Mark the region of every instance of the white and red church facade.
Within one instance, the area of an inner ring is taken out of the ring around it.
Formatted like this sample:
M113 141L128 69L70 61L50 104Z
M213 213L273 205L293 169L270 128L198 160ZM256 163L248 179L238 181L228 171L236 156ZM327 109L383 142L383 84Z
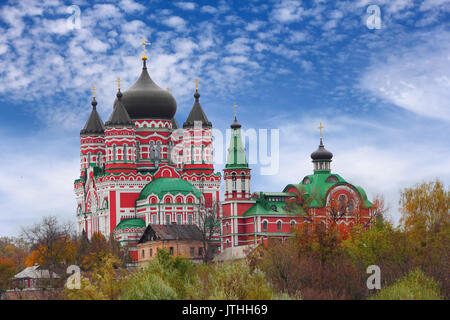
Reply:
M226 166L223 171L224 187L224 201L220 200L221 173L214 172L212 127L199 102L200 95L197 87L194 96L195 100L190 114L180 129L174 117L177 109L176 101L169 91L162 89L154 83L148 72L144 55L142 72L135 84L122 93L119 87L111 115L104 124L96 109L97 103L94 95L91 113L84 127L80 132L80 176L74 183L77 205L77 220L78 232L85 232L89 239L97 231L108 237L112 236L129 250L131 257L137 258L137 244L148 224L200 224L200 216L206 209L216 214L220 223L220 231L217 235L221 250L242 245L255 244L272 237L284 239L292 235L292 227L304 223L326 223L330 202L346 200L346 207L338 222L343 231L352 225L356 219L369 220L373 214L372 205L368 200L363 189L352 185L330 171L331 153L324 149L321 137L319 149L312 154L314 165L314 174L307 176L298 184L290 184L281 192L263 192L251 193L251 169L247 163L241 136L241 125L235 119L231 126L231 137Z

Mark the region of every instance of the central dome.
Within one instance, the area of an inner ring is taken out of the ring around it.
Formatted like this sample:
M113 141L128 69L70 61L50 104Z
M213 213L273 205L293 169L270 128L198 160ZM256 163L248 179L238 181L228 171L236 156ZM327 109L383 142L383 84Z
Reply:
M172 119L176 113L177 107L175 98L167 91L162 89L157 85L153 81L148 74L146 66L144 61L144 66L141 74L136 83L124 92L121 100L129 115L133 119Z

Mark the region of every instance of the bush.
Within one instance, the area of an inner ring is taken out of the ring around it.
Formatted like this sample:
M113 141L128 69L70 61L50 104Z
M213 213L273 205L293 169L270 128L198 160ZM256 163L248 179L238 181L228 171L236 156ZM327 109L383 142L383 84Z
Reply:
M420 269L417 269L409 273L404 277L392 285L383 289L373 296L368 299L372 300L442 300L438 283L433 279L426 276Z

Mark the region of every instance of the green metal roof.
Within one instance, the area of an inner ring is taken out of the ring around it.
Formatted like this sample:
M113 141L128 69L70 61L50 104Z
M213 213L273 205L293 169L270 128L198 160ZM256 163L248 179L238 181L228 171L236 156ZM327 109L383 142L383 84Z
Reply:
M180 193L184 195L191 193L196 197L200 199L201 192L193 185L189 182L182 179L176 178L159 178L152 181L145 186L141 191L138 200L146 199L152 193L157 195L161 199L165 194L169 193L175 195Z
M145 228L146 226L145 220L141 218L132 218L130 219L125 219L120 222L116 227L115 229L120 229L124 230L125 228L129 228L134 227L134 228L138 227L141 228Z
M255 205L254 205L245 212L242 216L266 215L272 215L276 216L281 215L291 215L293 214L285 210L286 204L286 202L277 202L267 201L263 199L258 199Z
M346 184L351 186L355 188L360 195L366 207L372 206L372 203L368 200L366 195L364 191L361 187L354 186L345 181L340 175L332 173L328 170L316 170L313 175L309 175L303 178L302 182L298 184L290 184L285 187L283 191L287 191L292 186L299 190L300 194L304 193L308 196L312 197L310 207L314 208L323 207L326 205L326 196L328 191L332 186L340 184ZM338 182L330 182L326 181L331 177L335 177ZM310 183L304 184L308 177Z

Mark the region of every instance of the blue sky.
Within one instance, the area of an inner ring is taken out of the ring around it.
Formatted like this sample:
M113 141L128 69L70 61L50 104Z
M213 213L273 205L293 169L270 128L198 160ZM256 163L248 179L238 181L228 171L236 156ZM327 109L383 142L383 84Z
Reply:
M152 44L148 49L150 75L163 88L170 87L178 103L177 121L184 122L193 103L194 78L199 78L202 107L216 129L225 130L233 120L233 103L238 103L238 117L245 129L280 129L280 169L277 175L259 175L259 165L253 166L252 191L281 191L286 184L298 182L313 171L309 156L318 146L318 122L324 123L324 141L326 148L334 153L332 170L354 184L363 186L370 198L382 192L391 208L390 215L395 222L399 220L398 201L400 188L437 177L449 185L450 179L449 125L450 121L450 0L440 0L274 1L211 1L183 2L126 0L97 2L48 0L44 1L12 1L0 5L0 131L2 156L0 160L0 235L15 235L21 225L36 221L45 214L55 214L67 219L75 219L75 201L72 182L79 175L79 132L90 113L91 85L97 86L98 109L104 121L109 117L116 89L115 78L121 76L124 90L132 85L140 73L141 40L144 35ZM381 11L381 29L369 29L366 24L369 5L378 5ZM67 29L68 7L74 4L80 7L81 29Z

